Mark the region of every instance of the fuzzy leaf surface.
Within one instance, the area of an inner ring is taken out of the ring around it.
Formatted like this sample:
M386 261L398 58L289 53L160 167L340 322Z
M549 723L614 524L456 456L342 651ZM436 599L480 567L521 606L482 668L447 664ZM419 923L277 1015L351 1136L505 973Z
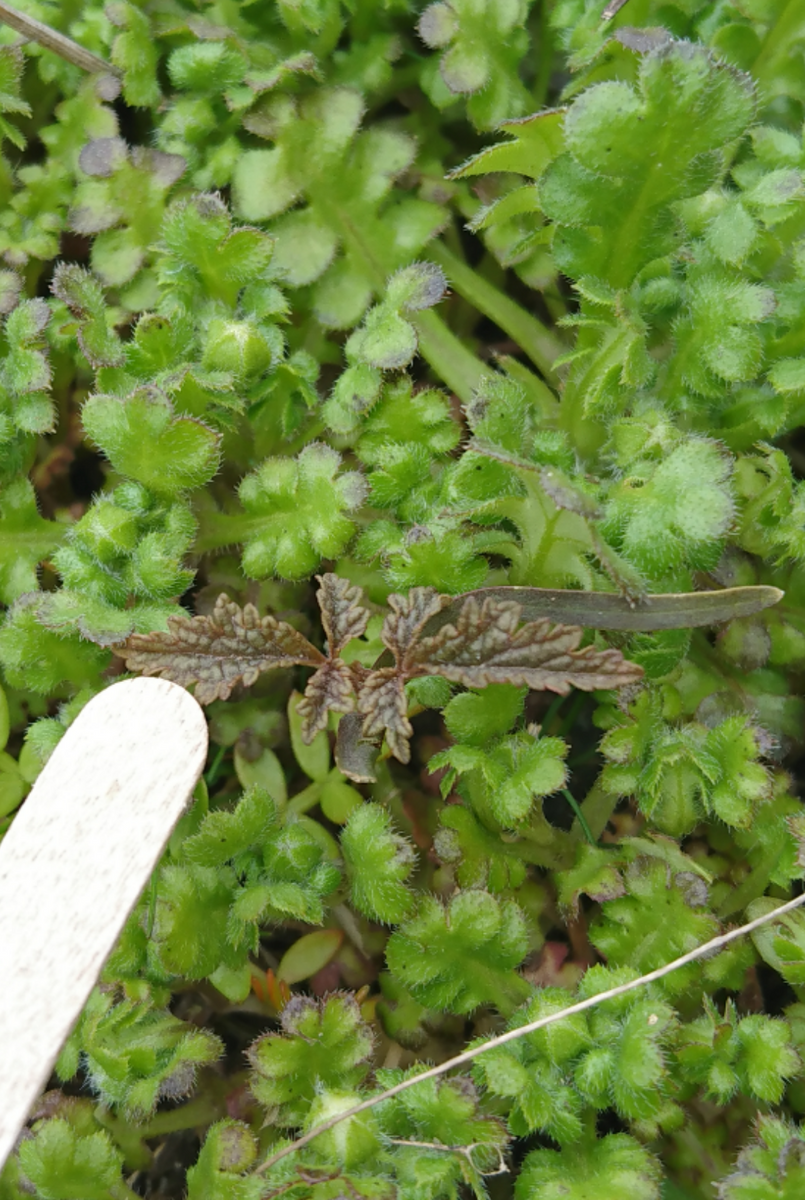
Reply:
M130 669L149 675L157 675L185 686L196 685L196 699L205 704L217 699L227 699L237 682L249 687L263 671L300 664L319 667L325 657L291 626L269 615L261 617L252 604L241 607L222 595L218 600L210 617L169 617L167 632L131 636L119 652Z
M329 712L347 713L353 711L355 704L352 676L348 666L339 655L348 642L364 635L370 614L361 604L362 591L331 573L316 577L320 584L317 594L324 629L327 639L327 659L310 679L297 710L303 719L302 736L305 742L310 743L318 732L326 727Z
M450 603L450 598L426 588L413 588L407 597L396 595L389 596L390 613L383 627L382 640L395 658L396 666L376 669L364 682L358 697L358 710L364 714L363 737L371 738L385 732L391 751L401 762L407 762L410 754L408 743L413 730L408 719L404 683L417 676L439 676L475 688L496 684L511 684L566 694L572 685L586 691L638 682L643 669L625 661L618 650L578 649L583 634L580 628L552 624L546 617L520 626L522 608L517 602L467 597L454 620L429 636L423 636L426 625Z

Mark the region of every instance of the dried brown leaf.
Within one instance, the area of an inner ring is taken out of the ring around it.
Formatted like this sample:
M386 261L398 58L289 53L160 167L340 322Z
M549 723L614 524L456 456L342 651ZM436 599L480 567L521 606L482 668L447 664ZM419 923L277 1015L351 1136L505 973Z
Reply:
M195 696L199 703L207 704L217 699L225 700L239 681L250 687L263 671L297 664L318 667L325 661L324 656L301 634L291 626L269 615L261 617L253 605L240 606L223 594L218 598L211 616L171 616L168 620L169 631L131 635L116 653L125 659L128 669L148 675L158 675L187 687L195 684Z
M318 732L326 727L329 712L351 713L355 707L354 678L349 666L338 657L347 642L364 635L370 614L361 604L363 594L361 589L331 573L316 577L320 585L317 596L327 641L328 656L309 681L297 710L303 719L301 734L303 741L309 744Z
M377 756L377 746L363 739L362 733L363 717L358 713L350 713L345 715L339 723L335 749L335 758L340 771L355 782L376 782L375 763Z

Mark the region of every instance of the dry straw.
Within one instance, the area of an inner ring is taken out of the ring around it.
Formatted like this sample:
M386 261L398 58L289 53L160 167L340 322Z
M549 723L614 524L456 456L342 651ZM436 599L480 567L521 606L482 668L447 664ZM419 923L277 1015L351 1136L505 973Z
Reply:
M519 1027L512 1029L419 1074L410 1077L390 1088L332 1117L268 1158L256 1170L263 1173L289 1155L295 1153L335 1126L427 1080L438 1077L477 1058L485 1053L564 1019L661 979L676 970L690 963L710 956L732 942L762 926L781 917L805 903L805 893L746 924L714 938L661 967L640 977L597 994Z

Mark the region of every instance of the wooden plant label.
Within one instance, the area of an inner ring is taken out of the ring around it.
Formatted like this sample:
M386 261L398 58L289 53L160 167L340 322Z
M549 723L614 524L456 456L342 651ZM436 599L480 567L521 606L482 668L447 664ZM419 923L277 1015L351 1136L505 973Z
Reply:
M166 681L144 678L119 682L93 698L64 735L0 846L0 1168L8 1156L31 1108L44 1087L61 1048L74 1025L125 922L154 869L203 769L207 750L207 726L200 707L185 689Z

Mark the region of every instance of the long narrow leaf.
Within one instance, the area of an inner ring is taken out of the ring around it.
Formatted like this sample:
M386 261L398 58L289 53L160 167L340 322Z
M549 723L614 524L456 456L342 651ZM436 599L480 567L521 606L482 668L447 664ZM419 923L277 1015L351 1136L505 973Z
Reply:
M457 597L427 625L425 632L430 634L445 624L454 621L468 596L515 601L522 606L522 619L533 620L546 617L557 623L578 625L593 629L641 632L709 626L752 615L779 602L785 593L767 584L689 593L651 595L640 601L629 601L618 594L511 586L481 588Z

